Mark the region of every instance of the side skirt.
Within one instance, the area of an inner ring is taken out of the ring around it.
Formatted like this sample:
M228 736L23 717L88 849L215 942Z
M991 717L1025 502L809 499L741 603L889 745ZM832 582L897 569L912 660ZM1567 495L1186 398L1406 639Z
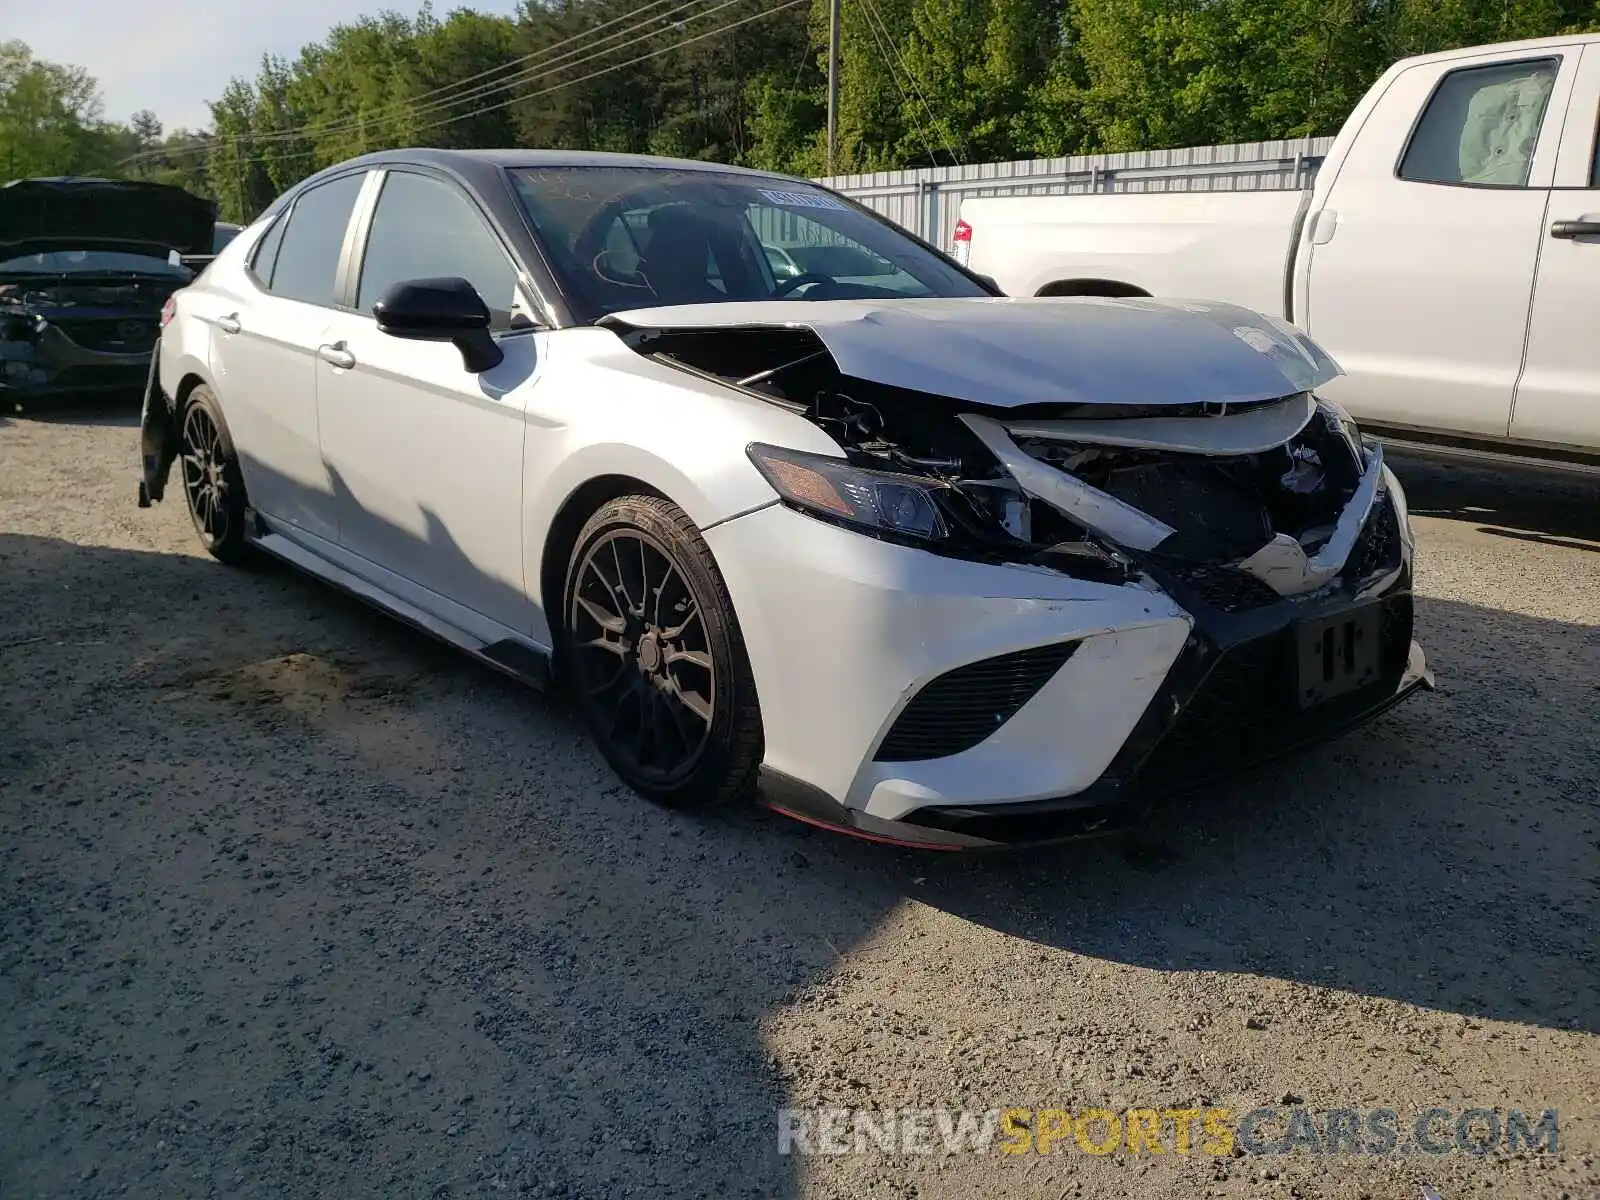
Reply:
M251 543L263 551L410 626L456 648L483 663L540 691L550 691L553 677L551 652L506 631L507 636L487 642L400 598L320 556L284 536L270 531L257 515L251 513L250 521L259 531Z

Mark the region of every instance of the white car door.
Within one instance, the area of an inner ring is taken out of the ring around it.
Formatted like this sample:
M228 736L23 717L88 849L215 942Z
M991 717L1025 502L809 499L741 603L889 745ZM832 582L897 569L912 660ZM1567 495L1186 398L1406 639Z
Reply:
M1362 418L1376 423L1497 437L1507 434L1513 391L1521 364L1547 194L1552 179L1561 119L1579 57L1575 49L1474 57L1417 66L1397 76L1361 129L1313 226L1305 326L1348 373L1326 390Z
M529 311L518 299L518 272L499 238L464 192L442 177L396 168L385 172L360 260L355 309L335 314L319 348L317 399L322 451L338 501L340 545L353 557L350 568L453 624L491 636L478 617L520 633L532 629L532 607L525 579L522 533L523 459L527 399L537 383L548 338L531 328L513 329L514 313ZM467 371L460 352L449 343L404 340L381 333L371 313L373 303L396 281L449 276L466 277L490 306L504 360L481 375Z
M306 191L270 228L253 252L237 295L218 295L208 311L216 329L210 346L213 377L236 446L252 505L286 535L307 534L332 541L337 535L337 514L318 439L316 404L316 352L333 312L342 247L365 172L357 171Z
M1600 332L1596 326L1595 299L1600 282L1600 144L1597 140L1597 119L1600 115L1600 45L1585 46L1580 71L1567 111L1554 185L1548 200L1525 362L1512 407L1510 433L1516 439L1600 451Z

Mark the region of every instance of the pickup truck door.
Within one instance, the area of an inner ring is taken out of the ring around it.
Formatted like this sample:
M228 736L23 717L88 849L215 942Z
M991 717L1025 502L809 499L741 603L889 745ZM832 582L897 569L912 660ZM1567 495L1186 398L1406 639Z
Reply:
M1397 74L1362 125L1308 233L1307 309L1300 321L1348 372L1327 393L1371 423L1501 438L1508 434L1513 392L1522 362L1535 272L1564 111L1578 66L1579 50L1575 47L1465 57L1413 67Z
M1600 44L1584 47L1579 73L1567 110L1553 188L1548 195L1525 363L1513 403L1510 431L1514 439L1600 451L1600 337L1594 300L1600 287L1600 144L1596 141L1600 104Z

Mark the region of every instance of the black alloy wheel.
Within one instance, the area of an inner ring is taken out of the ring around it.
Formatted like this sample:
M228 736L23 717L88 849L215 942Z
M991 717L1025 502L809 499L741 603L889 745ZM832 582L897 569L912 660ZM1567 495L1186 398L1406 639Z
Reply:
M583 715L609 763L630 786L651 800L676 807L703 807L745 795L760 759L760 722L749 665L724 584L707 547L685 514L664 500L639 495L608 503L585 524L569 565L564 605L565 665Z
M187 506L201 542L212 555L224 562L237 562L245 555L245 499L242 479L233 447L210 390L199 386L191 392L185 404L181 422L179 461Z

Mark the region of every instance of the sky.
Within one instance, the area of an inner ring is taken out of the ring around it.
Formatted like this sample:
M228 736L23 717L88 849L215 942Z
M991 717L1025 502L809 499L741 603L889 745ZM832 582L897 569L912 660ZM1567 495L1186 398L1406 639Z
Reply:
M124 121L141 108L154 111L167 129L209 127L208 101L216 99L233 76L254 77L263 53L294 56L305 43L320 39L332 25L386 8L410 14L420 8L419 0L213 0L0 0L0 38L27 42L39 59L82 66L99 80L107 119ZM441 17L455 8L468 7L508 15L518 7L517 0L474 0L470 3L436 0L434 10Z

